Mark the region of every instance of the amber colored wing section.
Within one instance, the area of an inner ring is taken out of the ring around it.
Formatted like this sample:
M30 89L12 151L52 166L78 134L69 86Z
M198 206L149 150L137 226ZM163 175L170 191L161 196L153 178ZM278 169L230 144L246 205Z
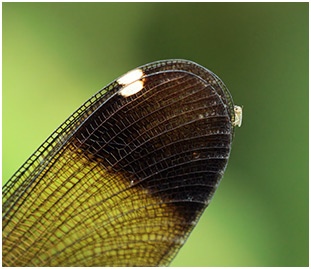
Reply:
M203 211L208 205L221 179L228 161L233 134L233 101L226 87L214 74L193 62L182 60L168 60L152 63L139 68L144 71L142 90L128 97L119 94L123 86L115 81L95 95L81 107L62 125L44 143L13 176L3 189L3 266L153 266L168 265L187 238Z

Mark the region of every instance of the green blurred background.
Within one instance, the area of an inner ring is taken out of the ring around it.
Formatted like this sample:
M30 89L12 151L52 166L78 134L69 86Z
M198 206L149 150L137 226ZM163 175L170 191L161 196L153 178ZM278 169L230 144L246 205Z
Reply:
M308 218L308 24L308 3L3 3L3 166L3 184L52 132L76 109L93 94L119 76L133 68L152 61L170 58L181 58L195 61L216 73L228 86L236 103L244 106L243 126L236 133L229 164L222 182L210 206L205 212L188 240L171 265L176 266L308 266Z

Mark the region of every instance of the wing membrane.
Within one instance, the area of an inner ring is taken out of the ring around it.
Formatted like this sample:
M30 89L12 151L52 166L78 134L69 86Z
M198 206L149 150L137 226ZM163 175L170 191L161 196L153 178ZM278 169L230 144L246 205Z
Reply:
M3 264L7 266L152 266L167 265L183 244L212 197L224 172L230 152L233 133L232 122L233 103L230 94L223 84L214 74L194 63L184 60L159 61L140 68L144 71L144 88L128 98L118 94L123 86L116 81L104 88L81 107L59 128L45 142L10 180L3 189Z

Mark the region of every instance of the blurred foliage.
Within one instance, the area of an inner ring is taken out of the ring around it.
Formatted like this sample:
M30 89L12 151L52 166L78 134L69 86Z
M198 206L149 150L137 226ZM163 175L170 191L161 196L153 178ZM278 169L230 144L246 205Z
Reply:
M236 103L244 106L243 126L236 133L230 160L225 176L211 204L202 217L199 223L173 262L171 266L308 266L308 53L308 3L3 3L3 184L11 176L47 137L76 109L92 95L111 81L131 69L151 61L169 58L182 58L195 61L216 73L228 86Z

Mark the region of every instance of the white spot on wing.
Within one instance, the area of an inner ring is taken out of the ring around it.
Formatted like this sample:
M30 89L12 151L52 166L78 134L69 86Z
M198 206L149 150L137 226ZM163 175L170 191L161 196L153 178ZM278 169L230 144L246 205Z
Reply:
M138 92L143 89L144 85L143 86L143 81L137 80L139 81L135 81L135 82L125 86L120 90L119 94L125 97L127 97L137 93Z
M117 81L119 84L126 85L131 83L141 78L144 74L142 70L140 69L136 69L129 72L123 76L118 79Z

